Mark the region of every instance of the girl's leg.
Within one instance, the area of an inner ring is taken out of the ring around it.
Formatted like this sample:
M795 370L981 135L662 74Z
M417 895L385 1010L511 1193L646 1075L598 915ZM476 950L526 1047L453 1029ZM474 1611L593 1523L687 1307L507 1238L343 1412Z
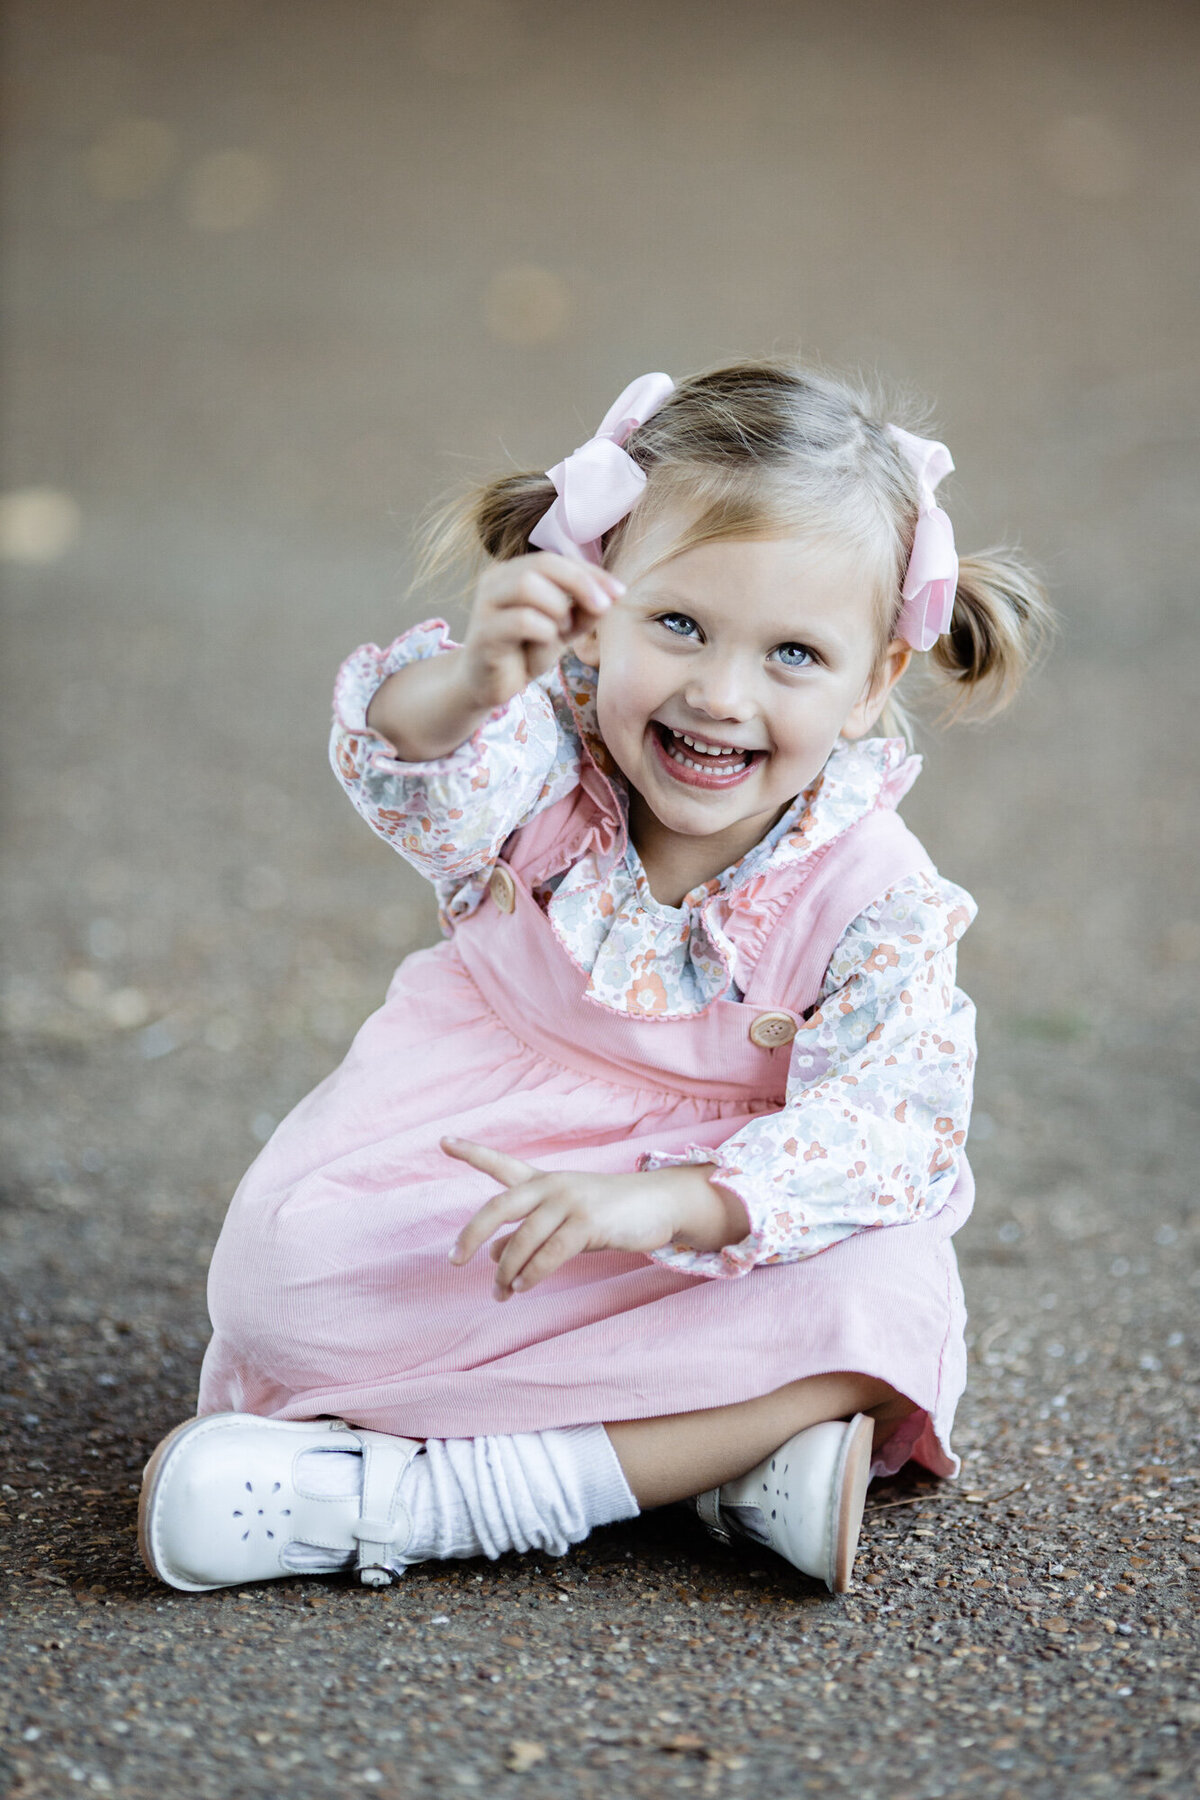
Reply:
M807 1377L753 1400L675 1416L609 1423L605 1427L630 1488L642 1509L657 1507L714 1488L747 1472L795 1433L811 1425L867 1412L876 1420L875 1443L880 1444L913 1409L912 1402L876 1378L850 1371Z
M860 1412L873 1414L882 1437L911 1410L911 1403L881 1381L850 1372L806 1378L758 1399L680 1416L475 1439L425 1441L383 1437L324 1420L306 1425L228 1413L194 1421L163 1443L147 1470L140 1527L143 1554L152 1571L176 1587L201 1589L291 1573L329 1572L358 1562L376 1570L385 1556L400 1562L538 1548L559 1555L595 1527L716 1487L745 1473L804 1428ZM265 1506L248 1514L245 1492L260 1489ZM376 1458L379 1472L370 1493L364 1451ZM791 1556L797 1567L821 1574L810 1562ZM403 1516L402 1534L389 1528Z

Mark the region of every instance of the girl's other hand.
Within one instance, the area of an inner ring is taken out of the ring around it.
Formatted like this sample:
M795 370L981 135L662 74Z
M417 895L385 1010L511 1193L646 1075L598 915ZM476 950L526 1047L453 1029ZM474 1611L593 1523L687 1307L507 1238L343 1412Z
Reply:
M546 1172L506 1153L469 1141L448 1137L441 1140L443 1151L501 1182L504 1190L486 1203L467 1224L450 1252L450 1261L463 1265L503 1226L521 1221L517 1229L492 1244L490 1254L496 1265L494 1297L501 1301L532 1287L577 1254L612 1249L648 1253L682 1238L694 1249L716 1249L745 1237L750 1225L742 1202L709 1182L710 1165L688 1165L644 1173L614 1174L572 1171Z
M470 622L462 646L464 680L469 682L476 705L486 710L507 704L535 678L550 668L573 641L586 633L626 588L623 583L603 569L548 552L537 552L490 565L479 578Z

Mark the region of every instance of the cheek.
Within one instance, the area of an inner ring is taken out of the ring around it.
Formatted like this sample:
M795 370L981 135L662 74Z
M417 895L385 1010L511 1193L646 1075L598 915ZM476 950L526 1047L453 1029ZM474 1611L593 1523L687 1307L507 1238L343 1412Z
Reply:
M778 753L785 757L810 758L812 754L835 741L846 707L841 698L827 691L819 696L812 694L801 708L790 710L774 722L773 733Z
M630 658L617 665L612 662L601 664L597 690L597 715L602 735L607 738L611 735L641 735L648 717L658 704L646 668Z
M627 683L606 680L602 671L598 686L596 706L597 718L601 737L612 747L618 746L629 737L632 722L631 693Z

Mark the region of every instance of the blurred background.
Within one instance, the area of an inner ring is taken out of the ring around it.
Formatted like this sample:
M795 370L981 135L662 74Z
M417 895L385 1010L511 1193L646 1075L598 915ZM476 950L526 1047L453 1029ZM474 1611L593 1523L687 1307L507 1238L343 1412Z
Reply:
M944 869L980 899L960 978L980 1006L982 1051L973 1150L982 1177L980 1214L962 1243L977 1305L1039 1245L1061 1265L1099 1243L1078 1292L1144 1317L1138 1279L1176 1262L1193 1189L1184 1143L1200 926L1194 886L1200 153L1194 104L1198 16L1187 4L957 4L491 0L14 0L8 11L4 463L7 1024L15 1055L5 1127L12 1196L5 1256L17 1282L65 1320L111 1314L182 1331L181 1396L204 1335L203 1269L232 1185L280 1116L338 1059L402 953L435 935L431 896L347 807L324 763L331 679L345 652L459 600L452 590L408 601L413 521L446 490L504 467L546 467L586 437L625 382L648 368L680 374L729 356L794 349L880 374L928 401L959 466L948 499L962 548L1017 539L1045 569L1066 630L1051 663L1013 711L988 729L919 734L927 770L905 811Z
M0 1790L162 1794L184 1753L196 1796L304 1792L438 1795L522 1777L527 1795L751 1791L908 1795L1053 1800L1072 1784L1113 1800L1185 1793L1187 1583L1195 1566L1196 1244L1200 773L1196 734L1200 316L1200 13L1184 0L736 0L6 0L1 541L4 582L3 1183L0 1195L0 1518L16 1709L0 1735ZM942 868L981 903L960 953L960 981L979 1006L975 1215L957 1240L970 1312L971 1379L956 1432L965 1482L873 1491L856 1595L830 1606L782 1564L754 1569L666 1513L605 1533L548 1573L524 1559L415 1569L386 1602L311 1582L182 1602L137 1573L132 1514L146 1452L195 1403L208 1258L233 1186L278 1119L338 1061L404 953L436 936L432 895L346 804L325 762L332 677L346 652L438 610L463 620L454 586L409 598L414 524L445 493L503 468L546 468L585 439L634 375L795 349L885 378L926 402L959 467L944 493L963 549L1016 540L1045 570L1065 628L1051 660L1013 710L986 728L917 734L927 766L904 811ZM595 1625L618 1660L585 1701L575 1671ZM629 1736L644 1699L671 1704Z

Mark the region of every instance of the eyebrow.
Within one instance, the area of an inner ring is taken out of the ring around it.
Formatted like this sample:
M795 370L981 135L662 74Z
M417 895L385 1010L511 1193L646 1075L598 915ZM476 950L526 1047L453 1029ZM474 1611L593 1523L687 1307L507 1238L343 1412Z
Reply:
M832 627L820 625L802 629L790 624L775 634L768 632L773 644L803 642L808 638L819 645L846 653L848 646L842 634ZM697 602L671 588L650 586L639 597L649 606L659 606L667 602L690 616L697 610Z

